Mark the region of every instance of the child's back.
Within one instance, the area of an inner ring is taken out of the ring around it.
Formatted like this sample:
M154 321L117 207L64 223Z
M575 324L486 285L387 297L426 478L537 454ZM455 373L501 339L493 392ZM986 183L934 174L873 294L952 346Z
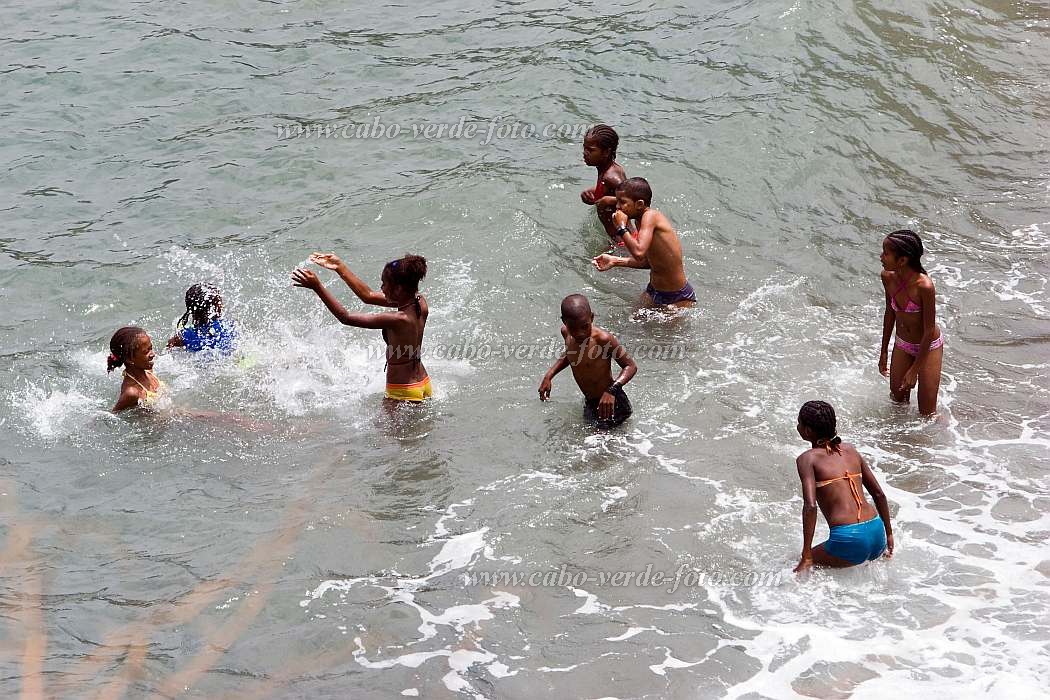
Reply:
M817 481L816 494L817 503L829 526L859 522L871 519L877 514L875 510L865 498L862 487L864 463L861 456L850 443L838 443L839 452L829 452L823 447L812 448L800 456L800 460L807 460L812 465L814 476Z

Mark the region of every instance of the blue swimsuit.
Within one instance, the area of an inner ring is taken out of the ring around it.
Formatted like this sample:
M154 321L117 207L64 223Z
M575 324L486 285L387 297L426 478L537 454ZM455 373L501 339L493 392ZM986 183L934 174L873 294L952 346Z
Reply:
M683 301L697 301L695 292L688 282L681 290L675 291L664 291L656 290L650 282L644 292L651 297L653 304L657 306L670 305Z
M178 333L182 341L184 349L190 352L197 352L207 349L215 350L223 354L229 354L233 351L237 336L234 324L221 318L214 318L206 326L182 328Z
M876 516L868 521L853 524L831 526L828 540L824 544L824 552L847 561L855 565L880 557L885 550L887 544L884 524L880 516ZM851 474L847 473L842 476L817 483L815 487L819 488L840 480L846 480L858 508L858 522L862 511L863 500L853 477L862 477L861 473Z

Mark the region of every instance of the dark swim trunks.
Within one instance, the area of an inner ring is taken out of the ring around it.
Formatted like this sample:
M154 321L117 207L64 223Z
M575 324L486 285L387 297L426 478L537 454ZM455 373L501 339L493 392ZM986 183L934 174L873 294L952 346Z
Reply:
M611 428L621 424L632 414L632 408L629 400L622 387L615 387L609 392L615 397L615 404L612 419L599 419L598 406L601 397L594 399L584 399L584 417L592 421L600 428Z
M688 281L683 288L677 291L660 291L655 289L650 282L645 291L652 298L654 305L669 305L684 301L697 301L695 293Z

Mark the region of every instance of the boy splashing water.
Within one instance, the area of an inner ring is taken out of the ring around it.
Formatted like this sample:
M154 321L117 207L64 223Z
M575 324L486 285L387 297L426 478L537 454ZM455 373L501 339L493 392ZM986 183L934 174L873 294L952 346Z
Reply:
M794 571L801 572L813 566L842 568L856 565L883 555L892 556L894 545L887 500L879 484L864 460L852 445L842 442L836 433L836 416L832 406L822 401L808 401L799 412L797 429L800 436L811 443L811 448L797 458L796 463L803 490L803 548L800 561ZM815 548L811 546L816 523L818 505L830 528L829 539ZM865 500L859 488L861 483L875 502L874 508Z
M639 269L650 269L650 281L642 297L644 306L664 306L687 307L696 303L695 293L685 276L681 242L670 221L664 214L650 207L652 192L650 185L644 178L630 178L616 189L617 209L613 217L616 227L615 236L622 239L630 257L619 257L606 253L594 258L594 265L600 271L606 271L614 267L627 267Z
M565 350L543 377L539 390L540 401L549 400L554 376L567 367L571 367L574 378L585 399L584 416L602 429L621 425L630 415L633 409L622 387L638 372L635 362L614 336L593 324L594 315L585 296L575 294L566 297L561 304L562 334L565 341ZM613 358L622 369L614 382L611 373L611 362Z

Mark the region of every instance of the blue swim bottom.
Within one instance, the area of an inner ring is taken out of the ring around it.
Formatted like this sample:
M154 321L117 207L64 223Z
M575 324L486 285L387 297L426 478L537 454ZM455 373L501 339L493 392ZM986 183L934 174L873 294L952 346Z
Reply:
M839 525L831 527L829 538L823 545L826 553L847 561L855 565L877 558L882 555L886 548L885 528L881 517L877 516L865 522L847 525Z
M695 293L688 281L682 289L675 291L664 291L656 290L650 282L644 292L651 297L653 305L660 306L669 305L684 301L697 302Z

